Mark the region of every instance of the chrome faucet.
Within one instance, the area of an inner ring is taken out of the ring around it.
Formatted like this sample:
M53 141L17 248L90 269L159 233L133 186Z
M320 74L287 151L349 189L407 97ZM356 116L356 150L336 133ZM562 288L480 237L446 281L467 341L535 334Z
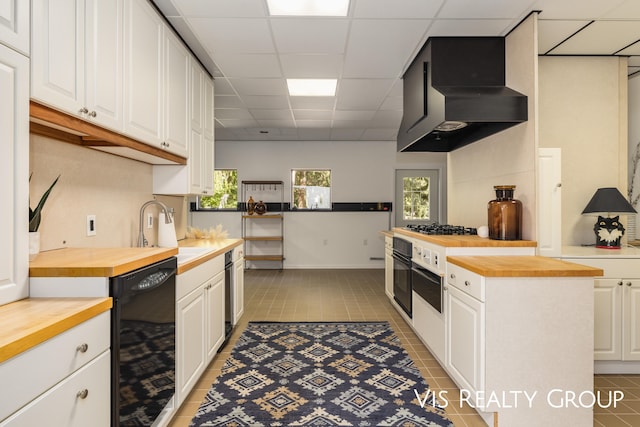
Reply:
M144 227L144 211L147 206L154 204L160 206L164 214L165 218L165 223L168 224L173 222L169 209L165 204L159 201L155 200L151 200L144 203L140 210L139 234L138 241L138 247L146 247L148 244L148 242L144 235L143 229Z

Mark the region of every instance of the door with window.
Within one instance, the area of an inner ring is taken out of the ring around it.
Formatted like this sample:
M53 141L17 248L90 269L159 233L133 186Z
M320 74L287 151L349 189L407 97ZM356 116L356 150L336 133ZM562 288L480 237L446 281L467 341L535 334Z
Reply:
M439 202L440 198L439 191L439 170L396 170L395 199L395 227L404 227L409 224L414 224L438 222L440 209Z

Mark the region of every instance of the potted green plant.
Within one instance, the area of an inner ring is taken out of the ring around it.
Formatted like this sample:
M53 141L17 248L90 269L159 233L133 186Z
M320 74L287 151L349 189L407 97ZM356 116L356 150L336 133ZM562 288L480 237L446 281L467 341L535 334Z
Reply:
M32 210L29 206L29 250L30 254L37 254L39 251L39 228L41 220L41 212L53 188L59 180L60 176L59 174L58 176L42 196L37 206ZM29 181L32 179L30 174Z

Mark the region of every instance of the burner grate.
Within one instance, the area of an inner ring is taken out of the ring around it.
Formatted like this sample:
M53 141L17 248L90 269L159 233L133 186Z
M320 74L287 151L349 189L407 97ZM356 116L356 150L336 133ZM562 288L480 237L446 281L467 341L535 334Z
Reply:
M432 235L477 235L477 229L472 227L467 227L456 225L433 223L428 224L411 224L406 227L409 230L423 234Z

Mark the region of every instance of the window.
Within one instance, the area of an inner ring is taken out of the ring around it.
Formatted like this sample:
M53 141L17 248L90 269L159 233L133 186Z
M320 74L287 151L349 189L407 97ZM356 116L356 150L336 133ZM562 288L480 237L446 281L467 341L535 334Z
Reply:
M214 194L211 196L199 196L199 208L204 209L223 209L236 210L238 205L238 192L237 169L224 169L220 170L214 170Z
M396 214L396 227L403 227L409 224L414 224L439 221L439 194L438 190L439 186L439 174L437 170L397 170L396 173Z
M331 170L320 170L298 169L292 171L292 206L298 209L331 209Z

